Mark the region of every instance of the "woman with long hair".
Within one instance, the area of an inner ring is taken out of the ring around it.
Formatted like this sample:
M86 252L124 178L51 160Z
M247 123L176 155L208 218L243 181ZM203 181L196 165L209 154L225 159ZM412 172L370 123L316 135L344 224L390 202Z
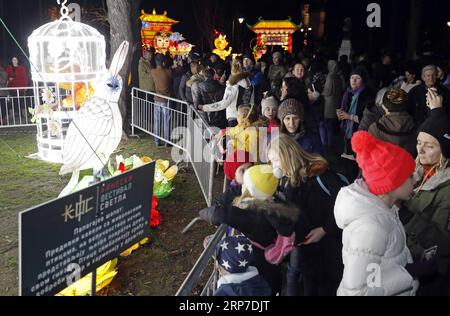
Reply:
M284 134L280 134L278 138L274 138L268 148L268 157L274 170L274 174L280 179L277 198L287 203L292 203L300 209L299 219L296 226L296 248L291 252L287 277L287 287L288 295L293 296L299 295L299 276L303 273L304 295L308 296L327 295L335 295L342 275L342 265L340 253L341 239L341 234L335 223L333 212L334 204L337 194L343 183L339 175L330 170L328 162L320 155L309 153L302 149L294 139Z
M29 85L29 79L26 68L22 65L20 63L18 58L17 57L13 57L10 64L7 68L6 71L8 75L8 87L15 88L19 88L28 87ZM19 93L23 94L26 90L20 90Z

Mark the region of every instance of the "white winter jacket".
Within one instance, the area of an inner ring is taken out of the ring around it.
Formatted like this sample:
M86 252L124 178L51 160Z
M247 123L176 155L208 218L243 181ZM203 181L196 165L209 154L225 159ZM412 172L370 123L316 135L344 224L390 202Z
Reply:
M404 267L413 261L409 250L406 245L406 238L403 226L398 216L398 211L395 207L391 209L379 198L369 192L367 184L362 180L357 180L354 184L344 188L338 194L334 210L337 226L343 229L343 247L342 254L344 266L343 278L337 293L338 296L379 296L414 295L418 287L418 282L414 280Z
M237 108L242 104L237 104L239 96L239 86L245 89L251 88L251 81L245 76L241 76L244 77L237 82L237 83L232 81L238 81L234 78L231 78L227 83L223 99L221 101L203 106L203 112L214 112L221 111L226 109L226 116L227 120L233 119L237 119ZM251 104L253 104L254 98L253 93L251 99Z

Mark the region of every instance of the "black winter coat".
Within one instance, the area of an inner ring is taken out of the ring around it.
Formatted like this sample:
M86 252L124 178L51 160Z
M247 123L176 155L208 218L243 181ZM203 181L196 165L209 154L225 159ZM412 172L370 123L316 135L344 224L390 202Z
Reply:
M251 240L256 242L266 247L272 244L275 240L278 234L285 236L289 236L294 232L294 228L298 219L299 215L297 208L284 205L279 203L252 200L241 203L241 207L246 207L245 209L231 205L216 205L216 207L208 209L212 212L213 223L218 224L226 224L242 233Z
M338 285L337 281L342 277L343 268L341 251L342 249L342 231L337 227L334 216L334 206L337 195L343 184L337 174L331 171L327 171L320 176L321 181L330 192L331 196L326 193L321 187L316 177L309 178L306 182L301 184L300 188L293 188L289 185L283 184L281 185L277 196L281 199L294 204L298 206L301 211L303 221L308 223L300 225L300 219L296 227L297 243L302 243L311 230L316 228L323 227L327 234L320 242L313 244L298 247L299 255L299 260L294 264L298 264L298 268L303 274L316 275L321 274L326 275L329 281L336 283L336 289ZM284 183L288 182L284 179Z
M359 119L360 124L364 116L364 112L366 108L371 107L374 103L375 95L374 91L370 88L366 86L362 92L360 94L358 101L357 107L356 114ZM350 108L352 100L353 95L350 93L346 107L344 110L348 112ZM359 124L354 123L354 127L353 132L355 132L359 130Z
M230 187L220 198L215 201L214 206L204 210L208 214L201 214L204 219L206 216L213 225L226 224L242 233L251 240L256 242L265 247L271 245L275 240L278 234L285 236L289 236L294 232L298 219L299 213L297 208L284 205L280 203L253 201L247 204L247 209L242 209L232 205L233 201L239 195L240 187ZM273 295L281 291L281 282L282 278L280 266L273 265L267 262L264 257L264 251L254 246L255 265L258 269L262 277L266 279L271 286ZM309 232L308 229L299 227L299 230ZM300 239L304 239L303 235Z
M200 83L198 86L199 90L199 96L198 104L211 104L222 100L224 95L225 87L215 80L211 79ZM207 112L208 123L210 127L217 127L221 129L226 128L227 124L226 115L226 110L215 112Z
M335 222L334 215L334 204L338 193L342 186L342 182L336 173L331 171L327 171L320 176L320 179L331 193L331 197L322 189L316 177L309 178L306 183L303 183L300 188L293 188L287 183L287 179L283 179L281 184L277 193L277 198L282 201L296 205L301 211L301 219L308 222L297 227L296 232L300 238L309 234L310 230L320 227L324 228L328 235L336 236L339 240L341 233ZM305 241L297 239L297 242Z
M188 104L193 104L193 99L191 87L187 86L187 81L192 77L192 73L189 71L182 76L181 79L178 91L178 94L181 100L190 103Z
M423 123L430 115L430 110L426 104L426 99L427 89L426 85L422 83L418 86L414 87L408 94L408 112L413 116L415 120L419 125ZM447 116L450 120L450 93L448 89L440 84L436 86L438 94L443 96L443 107L447 114Z

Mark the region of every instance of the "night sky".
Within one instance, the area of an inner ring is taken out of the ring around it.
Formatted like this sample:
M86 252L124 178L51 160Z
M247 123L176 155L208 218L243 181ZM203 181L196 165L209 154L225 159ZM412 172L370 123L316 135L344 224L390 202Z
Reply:
M375 1L363 0L331 0L325 1L313 0L308 2L314 6L318 3L326 1L327 23L327 37L330 42L338 45L342 37L342 30L343 19L348 16L352 17L354 26L353 37L354 45L357 51L368 48L368 39L372 39L373 48L377 50L384 48L388 45L396 51L403 52L406 46L408 21L410 9L410 0L383 0L377 1L382 7L382 28L370 30L365 23L368 14L366 10L367 4ZM232 20L241 16L246 18L246 23L254 24L260 15L266 19L284 19L291 15L294 22L300 23L301 4L307 1L285 0L261 0L257 1L227 0L221 1L221 17L218 22L223 21L223 25L215 26L221 31L227 33L231 38ZM39 2L43 3L44 8L48 5L55 5L57 1L47 0L40 1L18 0L11 1L0 0L0 15L8 25L21 44L26 48L26 39L35 28L47 22L46 17L39 14ZM201 32L195 20L194 10L201 10L194 0L172 0L148 1L144 0L141 5L150 13L154 7L159 13L166 10L171 18L181 21L172 29L181 33L201 51ZM450 19L450 1L432 0L423 1L423 18L420 38L422 42L427 39L435 41L446 39L450 42L450 28L446 27L446 21ZM9 58L13 54L17 54L19 50L2 28L0 56L1 61ZM255 36L247 28L236 23L236 33L243 37L247 49L249 41ZM93 6L99 6L102 1L92 0L80 0L77 2ZM19 10L24 13L19 14Z

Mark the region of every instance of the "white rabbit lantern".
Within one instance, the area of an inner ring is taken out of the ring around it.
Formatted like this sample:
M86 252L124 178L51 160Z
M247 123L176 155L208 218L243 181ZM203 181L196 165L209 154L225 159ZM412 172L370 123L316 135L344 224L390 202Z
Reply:
M73 119L68 129L65 141L63 147L63 165L60 171L60 176L72 172L72 177L69 183L59 196L68 195L78 184L80 171L93 168L94 176L101 176L101 172L108 162L111 154L117 149L122 137L122 117L120 112L118 103L123 86L123 79L118 75L126 60L129 49L129 43L125 40L117 50L112 60L110 68L104 75L96 87L94 97L87 101L83 107L78 111L74 113Z
M40 159L50 162L62 163L62 148L73 113L83 107L87 100L92 97L95 91L94 84L103 77L106 71L106 45L104 37L95 29L83 23L75 22L68 16L69 10L65 5L67 1L57 0L60 5L62 1L61 18L57 21L46 24L35 30L28 39L31 67L31 72L34 90L35 102L34 115L37 121L37 133L38 155Z

